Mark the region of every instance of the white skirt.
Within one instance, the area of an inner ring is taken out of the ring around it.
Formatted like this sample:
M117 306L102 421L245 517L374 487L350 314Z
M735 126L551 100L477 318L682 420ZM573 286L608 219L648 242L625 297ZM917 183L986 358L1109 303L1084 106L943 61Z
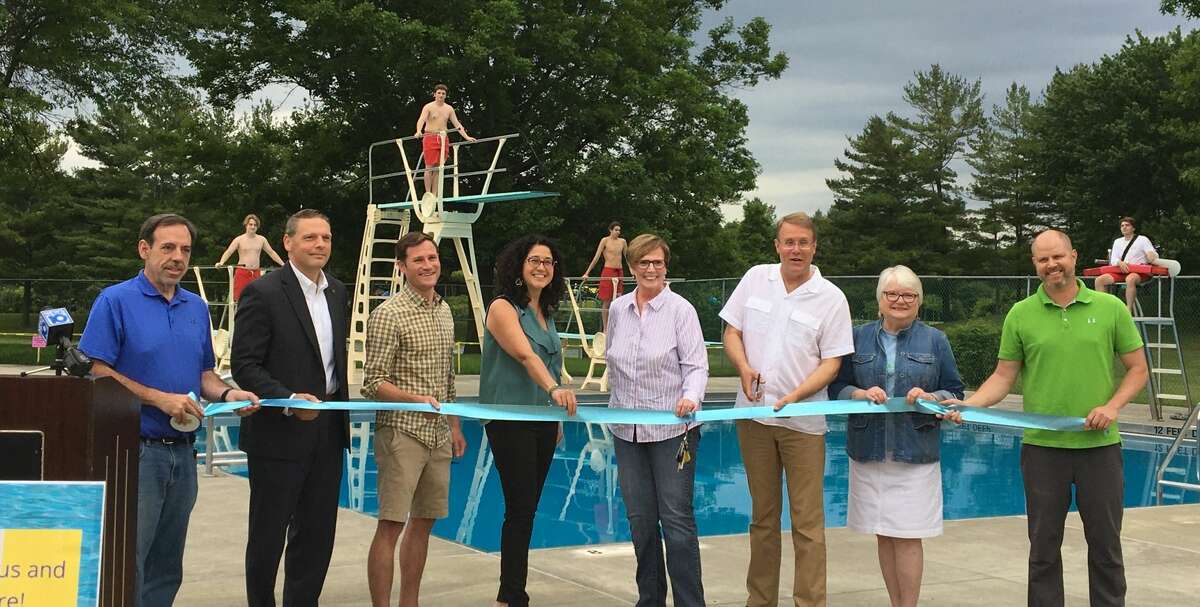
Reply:
M943 531L943 501L940 462L913 464L891 461L861 463L850 459L847 527L858 532L901 538L923 538L941 535Z

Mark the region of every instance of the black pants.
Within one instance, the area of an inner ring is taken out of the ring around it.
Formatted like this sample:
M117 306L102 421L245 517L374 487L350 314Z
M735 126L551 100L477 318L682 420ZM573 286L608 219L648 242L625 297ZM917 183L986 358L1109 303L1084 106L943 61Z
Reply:
M1088 548L1089 594L1091 607L1120 606L1125 604L1126 585L1120 537L1123 512L1124 481L1122 451L1119 444L1087 449L1069 449L1022 445L1021 468L1025 490L1030 548L1028 575L1028 605L1033 606L1061 606L1065 602L1061 553L1065 521L1071 501L1071 487L1075 487L1075 501L1083 526Z
M283 598L284 607L316 606L325 580L334 543L341 478L344 466L341 444L331 442L317 447L309 459L291 460L249 456L248 461L250 492L248 540L245 559L247 598L249 607L274 607L276 578L286 539Z
M526 591L529 546L535 513L556 447L558 427L557 422L526 422L490 421L485 427L504 495L505 511L501 535L501 561L500 584L496 600L512 607L525 607L529 605L529 597Z

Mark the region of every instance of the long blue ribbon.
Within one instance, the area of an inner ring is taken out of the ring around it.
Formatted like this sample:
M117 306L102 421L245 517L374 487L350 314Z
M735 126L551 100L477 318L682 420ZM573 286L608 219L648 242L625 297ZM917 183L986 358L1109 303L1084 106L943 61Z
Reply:
M546 406L446 402L437 410L427 403L359 401L329 401L318 403L297 399L263 399L260 404L270 407L284 407L317 410L374 411L385 410L433 413L488 420L584 422L611 424L669 425L695 421L701 422L825 415L862 414L917 412L937 414L959 411L964 422L1018 428L1063 431L1084 431L1084 418L1061 416L973 407L949 407L936 402L918 400L915 406L908 405L903 398L892 398L880 405L863 400L812 401L788 404L778 411L770 406L761 406L709 409L681 418L670 411L621 409L598 406L578 406L576 415L568 416L563 408ZM208 404L203 412L210 416L233 411L249 405L249 401Z

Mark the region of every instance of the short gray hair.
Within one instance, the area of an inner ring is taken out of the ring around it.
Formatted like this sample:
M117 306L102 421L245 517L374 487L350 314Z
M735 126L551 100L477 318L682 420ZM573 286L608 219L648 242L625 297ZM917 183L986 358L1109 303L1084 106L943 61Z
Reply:
M897 265L886 268L880 273L876 290L876 295L877 301L882 301L883 297L883 291L887 285L894 282L899 286L915 290L918 296L918 302L923 302L923 289L921 281L917 275L909 267L902 265Z
M287 220L285 227L285 233L287 236L294 237L298 228L298 224L300 220L313 218L322 219L327 223L332 224L326 215L315 209L310 208L306 208L298 211L290 216Z

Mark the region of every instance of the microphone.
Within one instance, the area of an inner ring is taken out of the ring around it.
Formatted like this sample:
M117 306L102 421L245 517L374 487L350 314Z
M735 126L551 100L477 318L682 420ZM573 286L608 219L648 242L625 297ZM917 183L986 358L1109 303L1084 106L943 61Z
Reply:
M57 349L57 357L52 367L58 372L65 370L68 374L78 377L85 377L91 371L92 361L72 343L74 323L72 317L65 308L44 309L39 313L38 332L47 344L54 344Z
M63 348L70 348L73 332L73 319L65 308L44 309L39 313L38 332L45 342Z

